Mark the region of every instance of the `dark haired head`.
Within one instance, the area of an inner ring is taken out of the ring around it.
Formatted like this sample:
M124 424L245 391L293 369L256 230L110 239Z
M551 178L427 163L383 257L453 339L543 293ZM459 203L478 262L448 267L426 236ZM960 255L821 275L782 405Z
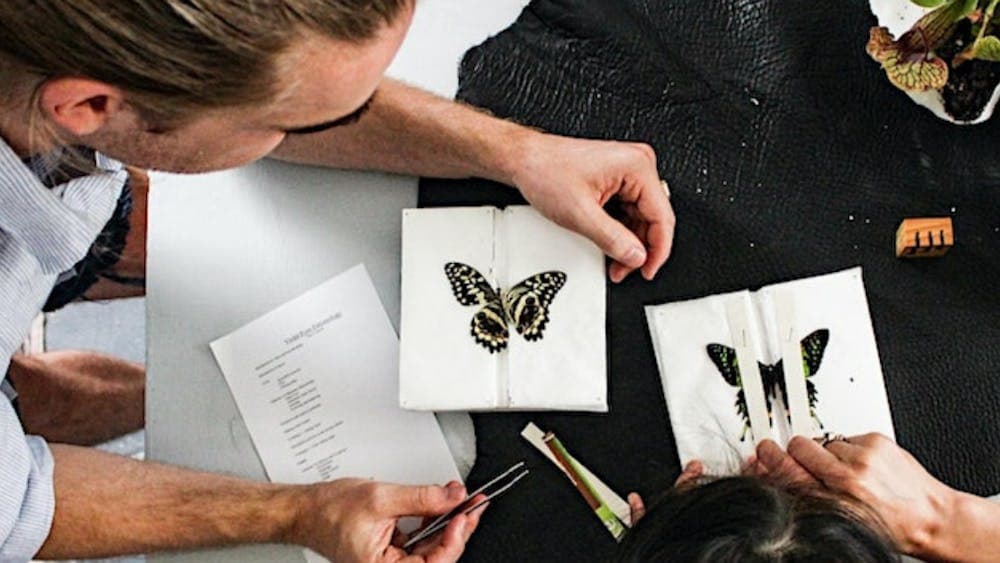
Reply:
M837 497L821 489L779 486L754 477L729 477L694 486L683 486L672 490L652 506L624 540L618 562L739 563L825 563L887 563L900 560L882 530L877 516L865 507L849 499Z

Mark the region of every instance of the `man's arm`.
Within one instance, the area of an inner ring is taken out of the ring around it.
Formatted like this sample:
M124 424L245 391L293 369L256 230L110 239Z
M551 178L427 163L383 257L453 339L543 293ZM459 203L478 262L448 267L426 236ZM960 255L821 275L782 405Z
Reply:
M390 543L401 539L395 527L397 518L404 515L432 515L446 512L464 499L465 489L455 482L446 487L409 487L346 479L323 484L300 486L266 484L130 459L76 446L52 445L55 462L55 513L51 531L38 555L42 559L89 558L180 549L191 549L251 543L291 543L306 546L339 563L358 561L398 561L406 554ZM455 561L478 522L478 514L453 520L443 535L415 550L416 561Z
M26 433L41 436L48 441L80 445L93 445L142 428L144 424L145 371L142 365L93 351L57 350L29 355L15 354L11 359L7 376L16 388L21 422Z
M639 266L647 280L652 278L670 254L675 219L666 193L661 189L654 150L645 144L574 139L547 134L493 117L462 104L452 102L393 80L385 80L377 91L368 112L354 124L311 135L289 135L272 156L286 161L355 169L373 169L406 174L449 178L482 177L517 187L531 204L556 223L589 237L614 260L610 277L617 282ZM606 215L602 206L613 197L619 197L625 211L628 227Z

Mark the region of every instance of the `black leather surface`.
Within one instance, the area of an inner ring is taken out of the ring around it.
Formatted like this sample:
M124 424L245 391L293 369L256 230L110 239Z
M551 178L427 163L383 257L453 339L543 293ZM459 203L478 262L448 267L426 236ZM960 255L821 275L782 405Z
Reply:
M673 258L652 284L635 278L610 288L608 326L611 413L605 416L555 413L475 415L479 459L469 483L475 485L523 457L536 469L526 482L490 508L467 550L469 561L603 561L613 553L614 544L569 483L518 437L526 420L556 431L575 455L620 492L636 489L651 495L680 471L641 306L750 287L862 265L899 442L948 484L980 494L1000 492L1000 120L962 129L938 120L893 88L863 50L872 17L865 2L633 0L546 0L533 2L513 27L466 54L461 69L461 99L524 123L567 135L640 140L653 144L660 156L659 173L670 181L679 224ZM903 217L953 215L958 244L944 259L901 261L893 257L894 231ZM479 181L423 181L421 205L502 204L516 201L513 191Z

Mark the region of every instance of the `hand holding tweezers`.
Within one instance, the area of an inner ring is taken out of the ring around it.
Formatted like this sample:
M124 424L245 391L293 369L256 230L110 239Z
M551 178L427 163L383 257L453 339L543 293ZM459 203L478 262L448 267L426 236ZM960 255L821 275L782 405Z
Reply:
M419 530L403 545L403 549L408 549L415 544L433 535L446 527L451 520L460 514L468 514L510 489L515 484L529 473L529 469L525 466L525 462L521 461L508 469L476 490L468 494L465 500L449 512L442 515ZM480 494L485 494L486 498L469 506L470 501Z

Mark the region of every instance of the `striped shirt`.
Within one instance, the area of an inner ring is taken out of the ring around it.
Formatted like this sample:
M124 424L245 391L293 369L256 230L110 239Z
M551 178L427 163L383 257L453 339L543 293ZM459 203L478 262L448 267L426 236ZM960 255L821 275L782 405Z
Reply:
M0 383L6 384L5 377L12 354L17 350L61 273L71 269L85 254L112 214L127 177L121 163L97 155L97 173L72 180L49 189L0 137ZM0 562L28 561L35 555L48 535L54 511L53 458L47 445L41 438L25 435L7 395L0 393Z

